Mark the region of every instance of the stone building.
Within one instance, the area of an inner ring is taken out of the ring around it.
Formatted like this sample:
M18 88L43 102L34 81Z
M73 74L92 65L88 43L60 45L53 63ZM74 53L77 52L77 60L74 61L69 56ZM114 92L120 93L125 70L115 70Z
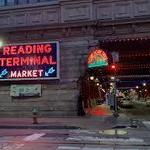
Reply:
M59 71L59 79L43 80L0 80L0 116L19 116L17 117L31 116L33 107L37 107L41 116L76 116L78 109L78 98L80 94L80 77L84 75L86 71L86 62L88 54L93 48L98 47L108 50L109 52L118 51L119 53L119 64L123 71L118 75L122 76L125 75L125 77L131 76L136 80L136 76L141 82L145 81L149 81L150 67L150 63L148 59L150 56L150 0L74 0L0 0L0 38L4 45L24 43L34 43L52 41L58 41L60 46ZM15 85L19 91L22 85L24 91L27 87L31 87L35 85L40 86L39 90L40 92L39 96L28 95L20 96L15 96L11 94ZM134 63L129 63L132 59Z

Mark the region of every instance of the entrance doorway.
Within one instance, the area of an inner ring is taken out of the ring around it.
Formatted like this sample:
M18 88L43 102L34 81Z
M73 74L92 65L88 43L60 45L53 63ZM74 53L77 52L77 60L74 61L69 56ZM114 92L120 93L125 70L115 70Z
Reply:
M107 100L106 95L109 89L109 84L107 75L107 71L104 67L103 69L98 68L94 68L92 69L87 69L87 70L84 75L81 79L80 86L80 94L82 102L82 107L86 115L94 115L96 116L107 115L111 113L109 108L107 104Z

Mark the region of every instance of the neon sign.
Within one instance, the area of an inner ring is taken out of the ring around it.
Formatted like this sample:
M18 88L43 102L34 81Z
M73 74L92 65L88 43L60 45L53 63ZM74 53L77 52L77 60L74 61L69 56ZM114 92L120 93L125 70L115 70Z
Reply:
M109 66L108 65L108 58L105 52L101 49L98 49L93 51L89 54L88 59L88 68L101 67Z
M26 44L8 45L4 46L0 48L1 53L0 54L0 80L26 80L45 79L58 79L59 77L59 43L57 42L42 42L40 43L30 43Z

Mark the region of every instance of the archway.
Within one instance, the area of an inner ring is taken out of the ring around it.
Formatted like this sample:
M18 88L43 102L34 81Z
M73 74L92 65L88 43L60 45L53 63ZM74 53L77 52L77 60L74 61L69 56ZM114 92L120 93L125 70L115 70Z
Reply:
M87 60L87 67L84 75L81 77L80 82L80 88L81 86L80 93L80 101L82 101L82 108L85 114L93 114L94 112L94 115L104 115L109 113L111 112L106 112L106 108L96 109L99 107L100 107L106 103L106 95L107 91L109 88L109 84L107 74L108 76L108 68L110 61L110 59L105 51L101 49L93 49L89 54Z

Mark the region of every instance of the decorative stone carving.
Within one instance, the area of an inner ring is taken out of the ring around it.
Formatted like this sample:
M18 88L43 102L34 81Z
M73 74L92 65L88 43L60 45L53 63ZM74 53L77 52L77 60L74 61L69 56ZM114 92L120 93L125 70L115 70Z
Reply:
M112 14L113 16L112 11L112 4L110 3L106 4L108 5L104 4L95 4L96 10L96 19L107 20L108 19L112 19Z
M131 5L130 1L128 2L121 2L115 3L115 5L113 9L115 16L113 17L118 18L130 18L131 16Z
M47 9L49 10L44 10L43 17L43 21L46 23L50 23L50 24L54 23L58 23L59 21L59 15L57 9L56 10L54 9L55 10L49 9L51 10Z
M69 5L63 6L62 11L62 22L80 20L89 20L90 18L90 14L91 10L89 5L87 4L76 4L72 5Z
M30 12L28 16L29 21L28 19L28 21L30 25L34 25L39 24L42 22L42 12L38 11L33 11L35 12Z
M10 20L10 16L9 16L5 14L1 15L0 16L0 27L8 27Z
M25 26L27 22L27 17L26 13L22 12L24 13L18 13L20 14L16 13L12 15L14 26Z
M139 1L135 1L134 8L135 12L134 10L134 16L141 16L146 15L150 15L150 8L149 10L150 6L150 1L148 0L137 0Z

